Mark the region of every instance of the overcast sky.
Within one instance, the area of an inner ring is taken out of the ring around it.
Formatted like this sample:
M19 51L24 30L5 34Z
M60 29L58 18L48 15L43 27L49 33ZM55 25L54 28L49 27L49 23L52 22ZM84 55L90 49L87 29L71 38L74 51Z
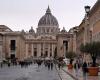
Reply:
M32 25L35 31L36 30L38 23L39 19L44 15L48 6L48 4L50 8L53 15L57 18L59 25L60 28L62 29L64 26L67 31L71 28L75 26L78 26L81 22L84 17L85 13L84 8L85 5L93 6L97 0L0 0L0 25L6 25L14 31L19 31L23 29L26 31L28 31L31 27Z

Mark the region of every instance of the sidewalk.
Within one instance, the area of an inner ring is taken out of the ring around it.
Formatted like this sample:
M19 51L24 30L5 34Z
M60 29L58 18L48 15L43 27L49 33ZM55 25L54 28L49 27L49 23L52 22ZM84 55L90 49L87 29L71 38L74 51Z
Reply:
M67 69L67 67L63 67L63 70L72 77L76 80L84 80L82 69L79 69L78 74L78 75L77 77L74 69L70 70ZM86 79L87 80L100 80L100 72L98 76L88 76L87 74Z
M60 80L76 80L68 74L66 74L66 73L62 68L59 70L58 66L55 66L56 69L60 78Z

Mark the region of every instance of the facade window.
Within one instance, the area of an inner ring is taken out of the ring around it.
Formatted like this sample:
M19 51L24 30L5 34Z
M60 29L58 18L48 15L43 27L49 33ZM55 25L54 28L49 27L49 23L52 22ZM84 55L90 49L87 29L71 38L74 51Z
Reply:
M43 53L41 51L41 56L43 56Z
M34 57L37 57L37 51L34 51Z
M37 49L38 48L34 48L35 52Z
M37 48L34 48L34 57L37 57Z
M28 47L28 52L31 53L31 44L29 44Z
M12 49L10 50L15 50L16 45L16 41L14 40L9 41L11 42L10 48Z
M51 32L53 32L53 29L51 29Z
M50 56L51 58L52 54L50 51Z
M43 51L43 44L41 44L41 51Z
M47 29L47 33L49 33L49 29Z
M67 51L68 48L68 41L63 41L63 43L66 48Z
M92 40L92 31L90 31L90 40Z
M45 33L45 27L43 30L43 33Z
M48 55L48 51L45 51L45 57L49 56Z

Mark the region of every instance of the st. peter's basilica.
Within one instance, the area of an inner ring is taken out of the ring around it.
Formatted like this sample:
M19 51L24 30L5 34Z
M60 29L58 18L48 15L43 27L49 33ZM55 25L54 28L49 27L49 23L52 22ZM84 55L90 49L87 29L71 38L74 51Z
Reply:
M31 57L33 58L44 57L64 57L66 52L66 51L70 51L70 50L74 51L73 47L74 45L75 47L75 43L73 46L74 40L73 33L72 31L67 32L64 27L62 30L60 30L58 21L57 21L56 17L52 14L50 9L48 5L48 7L46 11L45 15L43 15L40 19L38 23L38 26L36 32L34 30L32 26L31 29L27 32L23 31L25 30L19 31L14 31L12 30L8 27L4 25L0 25L0 57L1 55L0 59L13 58L11 59L16 58L19 60L23 60Z

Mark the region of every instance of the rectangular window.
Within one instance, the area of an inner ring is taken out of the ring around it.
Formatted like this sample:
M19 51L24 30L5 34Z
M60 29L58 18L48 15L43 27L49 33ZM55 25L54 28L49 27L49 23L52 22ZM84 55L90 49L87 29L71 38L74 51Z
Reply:
M37 57L37 51L34 51L34 57Z
M67 51L68 48L68 41L64 40L63 43L66 48Z
M11 42L11 44L10 46L11 50L15 50L16 45L16 41L15 40L11 40L10 44Z
M45 57L48 57L48 51L45 51Z

